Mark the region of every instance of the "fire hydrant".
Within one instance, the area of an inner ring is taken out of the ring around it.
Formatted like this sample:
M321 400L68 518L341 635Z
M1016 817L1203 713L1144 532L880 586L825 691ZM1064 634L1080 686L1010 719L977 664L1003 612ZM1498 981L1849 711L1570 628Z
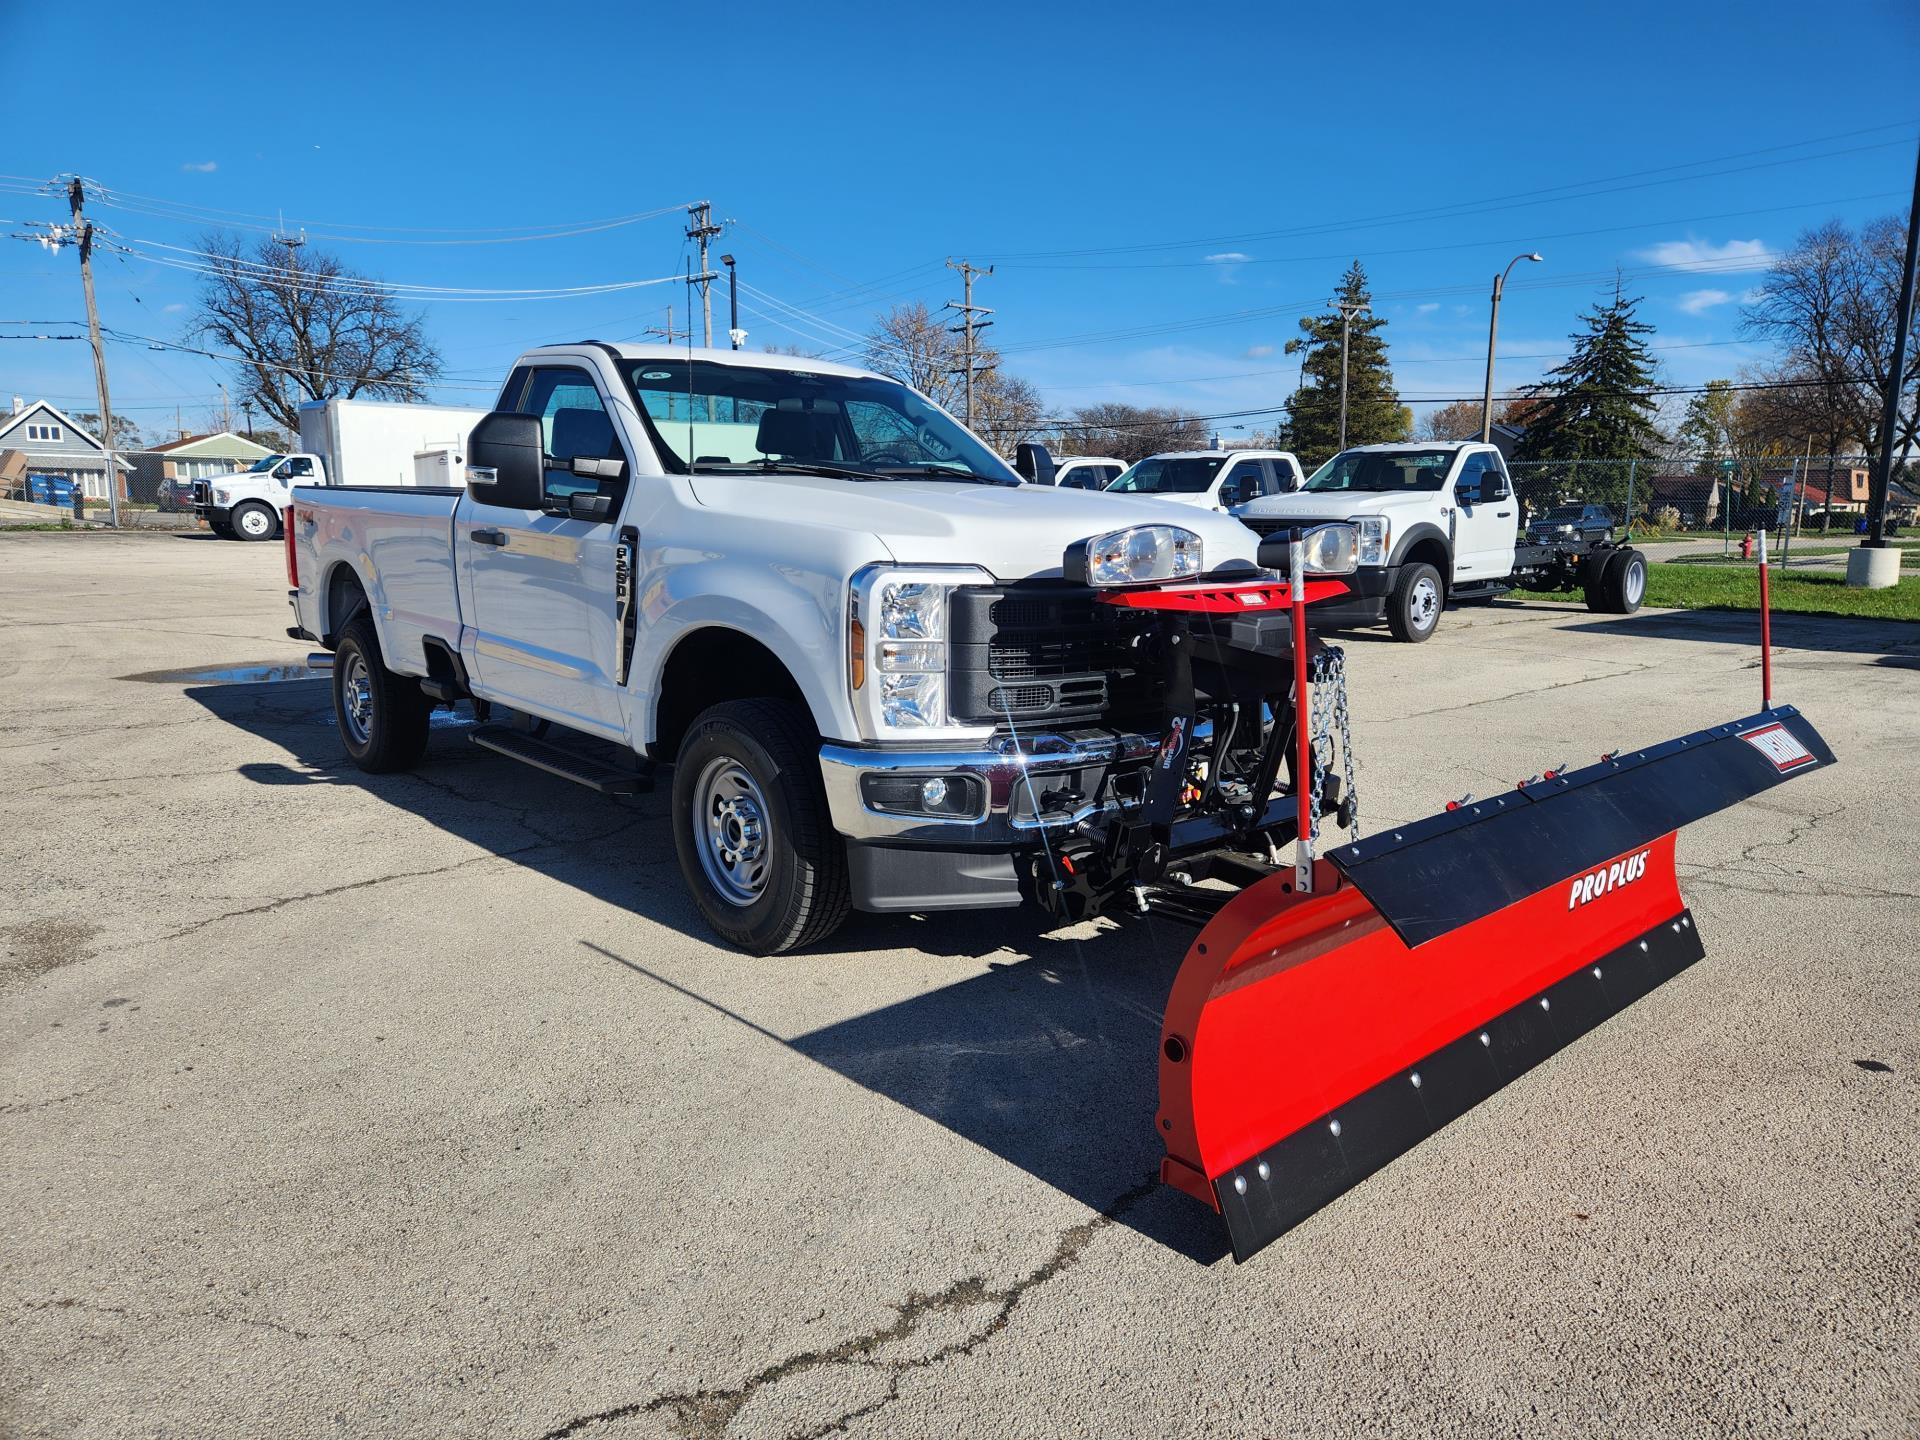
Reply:
M1753 556L1755 539L1752 532L1748 532L1743 538L1740 549L1742 560L1750 560Z

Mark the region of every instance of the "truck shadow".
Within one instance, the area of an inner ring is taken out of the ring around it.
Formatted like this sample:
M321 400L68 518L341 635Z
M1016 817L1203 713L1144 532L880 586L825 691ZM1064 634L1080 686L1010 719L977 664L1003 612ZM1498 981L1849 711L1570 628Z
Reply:
M1037 910L1014 910L919 917L856 915L828 944L838 954L914 949L934 956L987 962L964 979L794 1038L782 1035L626 955L582 940L588 952L698 1003L933 1121L1099 1212L1154 1173L1163 1152L1154 1132L1160 1013L1192 933L1162 921L1106 926L1089 938L1048 933ZM373 795L477 846L712 946L716 965L738 962L716 945L683 888L668 827L665 793L616 800L567 784L466 743L463 723L437 725L422 766L408 774L366 775L350 764L334 726L325 679L189 686L184 694L220 719L257 736L286 757L243 763L238 774L262 786L345 786ZM1202 1264L1227 1254L1217 1217L1170 1191L1119 1216L1121 1223Z

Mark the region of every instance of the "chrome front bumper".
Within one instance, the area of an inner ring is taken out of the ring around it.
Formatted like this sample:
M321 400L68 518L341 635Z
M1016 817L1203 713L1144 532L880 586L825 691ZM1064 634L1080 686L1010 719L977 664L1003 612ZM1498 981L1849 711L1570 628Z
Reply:
M1039 845L1044 829L1080 822L1099 808L1089 798L1101 794L1107 770L1115 764L1148 757L1158 748L1156 737L1103 732L1096 734L1001 736L979 748L948 750L900 750L831 744L823 746L819 756L834 829L850 839L943 847ZM979 801L966 816L915 814L875 807L867 783L875 777L901 779L970 778L978 783ZM1047 801L1048 794L1061 794L1063 786L1083 798L1074 802Z

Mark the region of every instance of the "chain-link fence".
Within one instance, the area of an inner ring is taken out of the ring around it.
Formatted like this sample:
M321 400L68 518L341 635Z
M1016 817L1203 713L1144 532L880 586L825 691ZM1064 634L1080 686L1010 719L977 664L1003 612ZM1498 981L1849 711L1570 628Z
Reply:
M1866 523L1872 460L1864 455L1739 458L1696 457L1662 460L1519 461L1508 464L1522 508L1522 528L1537 530L1536 538L1550 538L1559 525L1595 523L1594 507L1603 508L1619 539L1628 536L1641 543L1665 540L1720 541L1723 549L1737 547L1746 536L1764 529L1780 543L1806 536L1853 537ZM1897 478L1889 493L1887 523L1896 527L1915 525L1920 494Z

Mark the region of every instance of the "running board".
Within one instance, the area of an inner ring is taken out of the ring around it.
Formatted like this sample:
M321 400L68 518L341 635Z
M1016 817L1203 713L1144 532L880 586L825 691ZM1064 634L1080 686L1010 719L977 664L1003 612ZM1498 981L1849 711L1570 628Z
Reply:
M652 770L636 771L605 763L567 748L530 736L504 725L485 725L468 732L471 742L502 755L606 795L627 795L650 793L653 789Z

